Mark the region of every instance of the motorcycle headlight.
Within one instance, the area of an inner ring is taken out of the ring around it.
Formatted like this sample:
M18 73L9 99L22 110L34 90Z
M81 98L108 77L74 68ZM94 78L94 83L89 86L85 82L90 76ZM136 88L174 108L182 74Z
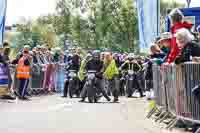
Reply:
M128 74L131 75L135 74L134 73L134 71L132 70L128 70Z
M95 78L95 74L88 74L88 79L92 79Z
M76 75L76 73L72 72L70 72L69 75L71 77L75 77Z

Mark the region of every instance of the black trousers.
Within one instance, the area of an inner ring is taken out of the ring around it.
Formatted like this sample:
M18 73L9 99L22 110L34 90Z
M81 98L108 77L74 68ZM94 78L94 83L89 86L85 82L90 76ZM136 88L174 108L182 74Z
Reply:
M132 76L135 76L133 77L133 81L131 85L131 88L134 89L134 90L129 90L127 91L131 91L131 96L132 94L134 91L135 90L138 90L138 91L140 94L140 96L143 96L143 92L141 84L142 83L140 77L136 74ZM128 87L128 82L131 82L129 80L129 76L125 77L127 78L127 83L126 83ZM130 89L130 88L129 87L129 89Z
M29 79L19 79L19 93L20 97L24 98L27 93L27 89L29 84Z
M135 85L136 90L137 89L140 94L140 96L143 96L143 91L142 87L141 83L142 85L142 80L139 75L135 75L135 81L134 79Z
M67 97L68 92L68 88L69 82L70 81L66 80L64 85L63 96L66 97Z
M108 87L110 88L111 92L115 99L118 99L119 95L119 82L120 82L117 78L113 78L113 79L108 81L109 83Z

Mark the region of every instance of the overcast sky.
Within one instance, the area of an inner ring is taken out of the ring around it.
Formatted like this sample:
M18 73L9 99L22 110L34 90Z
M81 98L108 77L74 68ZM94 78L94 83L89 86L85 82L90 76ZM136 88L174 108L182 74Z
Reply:
M43 14L46 14L51 13L55 11L55 6L56 0L6 0L8 1L7 14L7 24L11 24L16 22L17 21L23 16L27 18L32 17L34 18Z
M51 13L55 11L55 6L56 0L8 0L7 17L7 24L9 24L9 25L18 21L20 17L25 16L23 17L30 18L28 17L34 18L43 14L46 14ZM191 6L199 6L200 8L200 0L192 0ZM175 0L181 2L183 2L182 3L187 1L185 0ZM166 0L168 1L170 0Z

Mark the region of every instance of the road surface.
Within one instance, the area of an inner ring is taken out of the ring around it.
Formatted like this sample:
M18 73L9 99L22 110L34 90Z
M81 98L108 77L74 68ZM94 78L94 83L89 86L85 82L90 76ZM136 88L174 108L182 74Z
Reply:
M31 101L15 101L8 103L4 101L0 101L0 133L164 133L164 131L160 130L159 126L150 120L146 119L145 116L146 115L145 111L148 105L144 99L133 99L121 98L119 103L108 103L103 99L101 99L102 102L97 104L81 103L78 102L79 99L64 99L57 95L53 95L51 96L37 97L33 97Z

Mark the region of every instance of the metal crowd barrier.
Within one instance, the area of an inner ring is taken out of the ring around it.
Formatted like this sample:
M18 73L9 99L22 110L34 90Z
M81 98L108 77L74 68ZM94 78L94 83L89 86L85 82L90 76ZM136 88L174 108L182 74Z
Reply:
M178 119L190 121L196 123L200 123L200 97L195 97L193 93L192 94L192 89L196 86L200 84L200 64L190 63L186 63L181 65L175 66L177 65L162 66L162 67L155 65L153 65L153 84L155 95L155 101L157 105L158 106L163 107L165 111L169 112L174 115Z
M32 75L29 83L30 83L29 89L30 91L37 90L51 89L52 90L58 88L59 88L58 92L61 92L64 86L64 80L65 68L68 65L64 64L55 64L51 63L51 64L40 65L38 64L32 65L31 74ZM11 65L9 66L12 79L12 88L13 90L17 90L19 83L16 77L16 67L15 65ZM38 93L40 92L39 90Z
M155 97L155 100L157 105L161 107L166 107L166 103L165 99L162 99L165 97L165 93L164 86L162 84L163 79L160 67L156 65L153 65L153 87L155 94L154 93Z

